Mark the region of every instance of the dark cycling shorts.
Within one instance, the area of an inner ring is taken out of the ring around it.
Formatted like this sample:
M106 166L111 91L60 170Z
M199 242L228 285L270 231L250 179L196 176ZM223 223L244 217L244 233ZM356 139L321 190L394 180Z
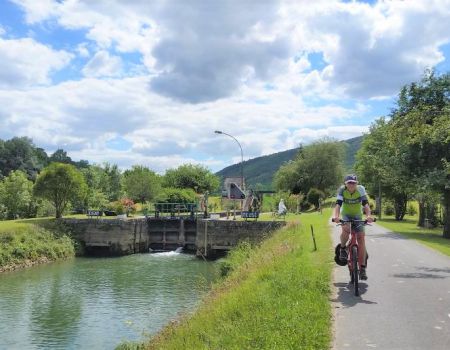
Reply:
M364 223L362 222L352 225L355 232L360 233L364 233L365 231ZM343 220L362 220L362 217L360 216L351 216L343 215Z

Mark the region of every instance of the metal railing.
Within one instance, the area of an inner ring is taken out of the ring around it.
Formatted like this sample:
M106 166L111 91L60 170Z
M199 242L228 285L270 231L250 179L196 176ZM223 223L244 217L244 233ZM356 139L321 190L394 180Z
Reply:
M197 218L198 212L198 207L197 203L153 203L153 216L156 218L171 218L188 217L193 219ZM148 216L149 212L145 215Z

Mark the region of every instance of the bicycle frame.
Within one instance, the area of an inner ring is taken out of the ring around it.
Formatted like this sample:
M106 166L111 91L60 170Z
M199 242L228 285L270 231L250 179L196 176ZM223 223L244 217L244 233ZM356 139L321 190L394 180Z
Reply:
M367 220L340 220L339 226L350 224L350 237L349 242L346 247L348 250L348 265L351 281L354 286L354 290L355 296L359 296L359 273L361 266L359 265L358 252L359 244L358 246L357 235L354 228L357 224L369 225L368 224Z

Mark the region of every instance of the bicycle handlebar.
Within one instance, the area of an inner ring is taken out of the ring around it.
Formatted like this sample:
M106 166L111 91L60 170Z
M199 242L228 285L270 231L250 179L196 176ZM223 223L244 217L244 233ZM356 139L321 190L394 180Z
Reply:
M340 219L339 222L340 224L351 223L364 223L364 225L368 225L368 223L367 219L365 220L344 220ZM373 218L373 222L376 222L376 218ZM334 218L333 218L331 220L334 224Z

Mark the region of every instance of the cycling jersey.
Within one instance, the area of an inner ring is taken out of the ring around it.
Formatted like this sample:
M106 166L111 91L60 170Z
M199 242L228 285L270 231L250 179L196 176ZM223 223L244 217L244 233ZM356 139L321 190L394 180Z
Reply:
M357 185L355 192L351 193L348 190L345 185L344 185L339 188L337 195L337 199L336 203L341 206L341 213L343 216L356 217L362 217L362 207L366 205L368 201L367 195L365 189L362 185Z

